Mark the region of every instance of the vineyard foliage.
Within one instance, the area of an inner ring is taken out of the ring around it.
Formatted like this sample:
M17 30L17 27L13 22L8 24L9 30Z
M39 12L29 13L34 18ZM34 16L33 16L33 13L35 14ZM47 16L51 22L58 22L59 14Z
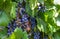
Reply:
M55 0L25 0L26 2L26 6L25 4L26 11L28 15L36 18L37 22L37 27L40 32L44 32L44 33L48 34L48 36L52 39L60 39L60 4L58 3L59 2L55 3ZM18 4L18 2L21 2L21 4L23 0L0 0L0 38L3 39L21 39L21 38L24 39L28 39L26 31L23 32L21 29L22 28L16 28L12 34L8 37L6 36L7 32L7 29L4 27L7 27L8 24L11 20L16 18L16 12L17 8L16 8ZM42 5L46 7L44 9L43 8L44 12L40 12L38 9L38 3L44 4ZM24 38L22 38L22 37L23 37ZM56 0L56 1L57 1L57 0Z

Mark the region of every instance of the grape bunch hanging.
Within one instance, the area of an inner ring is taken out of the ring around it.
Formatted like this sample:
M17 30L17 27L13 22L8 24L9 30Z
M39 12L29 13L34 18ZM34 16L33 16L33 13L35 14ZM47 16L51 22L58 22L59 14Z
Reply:
M29 16L25 11L25 2L24 0L21 4L19 1L16 12L16 19L11 20L11 21L8 25L8 35L10 35L13 31L14 33L15 28L17 27L21 27L23 31L26 30L28 32L30 32L32 28L33 29L35 25L36 27L36 19L32 17Z
M12 32L14 32L14 30L16 29L17 26L19 28L20 27L23 31L27 31L28 32L28 36L29 38L31 37L32 38L33 37L33 39L42 39L42 37L41 37L41 33L39 32L39 30L34 31L34 28L37 26L37 22L35 17L30 16L27 13L25 9L25 4L27 3L23 0L23 2L22 3L19 2L17 7L17 10L16 10L16 18L15 19L11 20L11 22L8 24L8 36L13 33ZM44 12L45 10L44 9L45 7L43 5L38 5L38 11ZM31 34L31 35L30 35ZM31 36L32 36L32 37Z

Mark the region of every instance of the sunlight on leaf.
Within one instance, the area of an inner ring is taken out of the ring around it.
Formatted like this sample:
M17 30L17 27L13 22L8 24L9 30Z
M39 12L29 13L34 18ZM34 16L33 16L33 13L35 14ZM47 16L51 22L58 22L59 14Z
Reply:
M54 4L55 4L58 5L56 4L60 5L60 0L54 0Z
M49 24L49 26L48 26L51 33L53 32L57 32L56 31L55 27Z
M16 3L13 2L11 9L10 16L13 18L17 17L16 16Z
M37 0L32 0L34 1L30 0L29 0L30 4L31 11L32 10L34 10L37 5Z
M55 17L58 17L59 13L57 11L55 14Z
M10 39L15 39L15 36L13 32Z
M45 17L45 21L47 21L48 17L48 15L44 15Z
M60 26L60 21L57 21L57 25Z

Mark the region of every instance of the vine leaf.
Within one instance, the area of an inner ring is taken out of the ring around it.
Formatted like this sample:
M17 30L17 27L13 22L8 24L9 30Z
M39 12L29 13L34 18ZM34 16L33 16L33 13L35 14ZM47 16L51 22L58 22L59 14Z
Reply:
M28 39L28 35L27 34L24 30L23 32L21 28L16 28L12 34L10 35L9 39Z

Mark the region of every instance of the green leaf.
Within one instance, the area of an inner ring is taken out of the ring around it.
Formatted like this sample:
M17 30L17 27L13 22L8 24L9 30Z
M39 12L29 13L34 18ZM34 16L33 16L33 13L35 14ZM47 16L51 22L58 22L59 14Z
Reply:
M50 32L48 33L53 34L51 33L56 32L57 28L56 26L56 28L53 26L49 24L48 23L48 27Z
M0 26L7 26L10 20L6 13L2 11L2 15L0 17Z
M60 15L56 18L56 22L57 26L60 26Z
M27 14L31 16L32 15L32 11L28 3L26 5L26 10Z
M6 33L7 35L7 30L4 26L0 26L0 37L1 39L5 39L7 37Z
M37 24L38 29L43 32L47 33L48 29L47 28L47 23L43 21L43 20L39 18L40 19L37 18L38 23Z
M44 0L38 0L38 2L43 3L44 3Z
M21 28L16 28L12 34L11 34L9 38L12 39L28 39L27 33L25 31L23 32Z
M24 1L22 0L16 0L14 1L22 3Z
M24 31L23 34L23 39L28 39L28 36L26 31Z
M59 30L52 35L54 35L54 39L60 39L60 30Z
M29 1L29 2L31 10L34 10L37 5L37 0L32 0L34 1L30 0Z
M53 0L44 0L44 3L47 9L48 8L49 9L50 8L54 5L53 2Z
M11 3L12 5L11 0L7 0L0 5L0 10L2 10L6 12L7 13L9 13L11 9L11 5L12 7Z
M49 10L45 12L46 16L47 14L49 18L53 18L54 13L52 12L55 10Z
M15 18L16 16L16 3L14 2L13 1L10 13L11 18Z
M18 39L22 38L23 34L21 29L17 28L16 28L14 33L16 37L16 39Z
M6 0L0 0L0 5L4 3Z

